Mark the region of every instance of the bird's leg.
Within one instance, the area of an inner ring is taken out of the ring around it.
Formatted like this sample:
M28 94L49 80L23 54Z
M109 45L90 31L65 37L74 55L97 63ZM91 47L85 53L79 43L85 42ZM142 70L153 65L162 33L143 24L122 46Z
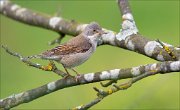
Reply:
M65 66L63 65L64 68L67 74L64 78L66 78L70 76L71 76Z
M81 76L80 75L76 70L72 68L72 69L76 74L77 76Z
M75 72L77 76L75 78L76 82L79 82L79 79L81 76L75 69L71 68L71 70L73 70Z

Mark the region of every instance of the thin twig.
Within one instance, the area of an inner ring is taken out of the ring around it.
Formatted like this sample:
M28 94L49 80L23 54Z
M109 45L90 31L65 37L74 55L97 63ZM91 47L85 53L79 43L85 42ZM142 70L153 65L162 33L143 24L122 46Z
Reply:
M7 47L3 45L2 44L2 48L9 54L13 56L17 57L23 62L29 66L30 66L43 70L48 71L52 71L57 74L63 77L67 75L67 74L57 68L55 64L51 62L50 65L51 63L50 67L51 65L50 69L44 69L47 67L40 64L31 62L32 61L29 61L27 57L24 57L18 53L14 52L13 52L9 49L7 48L9 47Z
M74 107L78 110L84 110L88 109L97 104L101 101L106 97L114 93L119 91L120 90L125 90L132 86L132 84L133 84L138 81L146 77L157 74L159 72L155 71L150 71L152 72L147 72L136 77L131 79L131 80L123 84L117 85L113 85L114 87L106 91L102 90L100 90L94 87L95 89L98 93L98 95L96 96L99 96L90 102L84 105L83 105L76 107Z
M162 43L159 39L156 40L163 48L172 58L173 59L176 61L177 60L178 60L174 53L173 52L169 47L164 44L163 45L163 41Z
M54 45L56 43L60 44L62 40L65 36L65 34L61 33L60 33L59 37L52 41L48 42L48 45Z
M84 105L84 108L89 108L99 102L103 99L103 94L106 94L106 96L120 90L129 88L132 84L141 79L148 76L149 74L146 76L147 73L157 69L160 73L166 73L171 72L180 71L180 61L175 61L169 62L158 63L136 67L125 69L118 69L107 71L92 73L86 74L76 77L68 77L66 80L65 78L49 83L37 88L17 94L11 96L4 99L0 100L0 107L7 109L14 107L20 104L29 102L35 99L58 90L65 88L82 84L86 84L100 81L109 80L130 78L134 77L130 82L123 84L119 85L114 85L114 88L110 89L107 91L103 91L96 88L95 90L99 91L97 96L102 96L97 98L89 104ZM119 3L122 4L121 8L123 21L122 26L122 30L117 34L110 30L103 29L109 33L106 35L102 36L102 44L107 44L123 48L134 51L139 53L150 57L157 60L164 61L171 60L173 59L169 55L164 49L160 48L156 41L151 41L143 37L142 35L138 34L138 31L136 27L135 22L131 13L127 0L119 0ZM83 30L86 25L84 24L79 24L75 22L66 20L60 17L52 17L37 13L34 12L26 8L23 8L18 5L12 3L9 1L1 1L1 5L0 12L4 15L24 23L40 27L67 34L72 35L77 35ZM18 53L12 52L7 49L6 51L10 54L17 57L21 59L27 63L25 59L20 55ZM176 56L180 58L180 55L177 51ZM16 5L16 8L11 8L15 5ZM29 63L32 67L34 64ZM35 66L38 67L36 63ZM78 77L78 83L77 79ZM157 73L152 73L155 74Z
M104 84L101 82L100 83L102 87L107 87L112 84L115 83L117 83L117 80L112 80Z

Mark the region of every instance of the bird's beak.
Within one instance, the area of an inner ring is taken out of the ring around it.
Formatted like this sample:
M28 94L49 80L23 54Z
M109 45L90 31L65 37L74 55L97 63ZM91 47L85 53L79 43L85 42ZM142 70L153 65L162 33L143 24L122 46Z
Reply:
M101 35L106 34L108 33L102 30L98 30L98 33Z

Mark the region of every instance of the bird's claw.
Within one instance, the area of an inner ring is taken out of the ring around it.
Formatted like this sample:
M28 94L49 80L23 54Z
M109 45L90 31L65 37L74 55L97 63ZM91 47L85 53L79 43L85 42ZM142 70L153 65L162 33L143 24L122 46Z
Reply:
M79 82L79 80L81 77L80 73L79 75L78 73L75 78L76 82Z
M64 76L64 79L67 79L69 77L74 77L72 75L68 74Z

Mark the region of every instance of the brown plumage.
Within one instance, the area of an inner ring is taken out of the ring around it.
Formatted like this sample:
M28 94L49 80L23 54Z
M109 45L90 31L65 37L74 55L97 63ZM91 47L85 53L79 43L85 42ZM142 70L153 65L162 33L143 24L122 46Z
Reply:
M89 41L80 34L79 36L73 38L66 43L58 46L50 50L45 51L47 52L42 53L42 55L48 57L60 55L68 55L78 53L83 53L89 50L92 45Z
M75 71L73 68L83 63L87 60L89 59L89 58L96 49L97 44L98 40L102 34L104 34L101 27L97 23L93 22L86 26L86 27L82 32L81 34L71 39L67 42L56 47L50 50L48 50L44 52L41 54L29 57L30 58L40 58L48 60L52 60L57 61L57 62L62 64L68 74L68 72L66 68L73 69L71 70Z

